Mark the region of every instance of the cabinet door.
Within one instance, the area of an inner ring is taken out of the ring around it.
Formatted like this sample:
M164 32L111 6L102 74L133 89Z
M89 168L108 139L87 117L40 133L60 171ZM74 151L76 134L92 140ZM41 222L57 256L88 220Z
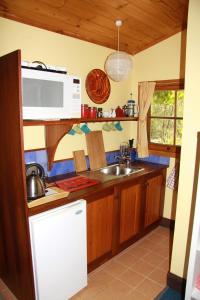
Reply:
M113 218L114 198L113 194L109 194L101 197L96 200L91 202L87 204L87 239L88 263L90 263L104 255L112 250L112 240L113 222Z
M141 186L142 185L139 184L131 186L130 185L122 187L121 192L121 198L120 219L120 244L125 241L128 240L138 233L140 232L141 226L142 199L141 198Z
M158 221L161 216L162 189L163 177L164 176L160 175L150 179L147 181L146 200L145 219L145 227L157 221Z

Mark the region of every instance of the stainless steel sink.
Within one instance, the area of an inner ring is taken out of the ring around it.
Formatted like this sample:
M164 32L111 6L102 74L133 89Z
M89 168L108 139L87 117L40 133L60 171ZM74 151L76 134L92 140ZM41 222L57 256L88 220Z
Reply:
M141 168L142 167L128 167L121 165L113 165L111 166L105 167L101 169L100 168L100 172L107 175L118 176L123 176L130 175L134 173L139 172L145 169Z

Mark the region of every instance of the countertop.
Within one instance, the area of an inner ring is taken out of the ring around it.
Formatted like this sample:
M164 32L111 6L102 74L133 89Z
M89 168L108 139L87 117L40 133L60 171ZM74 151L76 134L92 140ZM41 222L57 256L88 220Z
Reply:
M158 173L162 170L167 168L169 166L165 165L144 162L133 162L131 166L141 167L145 169L141 171L130 175L120 177L113 176L109 175L106 175L97 171L87 171L76 174L93 179L99 180L99 183L93 186L74 192L69 193L65 191L61 190L58 194L41 198L33 201L28 204L28 214L33 215L53 208L62 205L67 204L74 201L79 199L83 199L89 195L90 196L106 189L112 188L116 185L122 184L127 182L134 181L134 183L140 182L143 178L147 179L152 176L152 173L156 175ZM65 177L64 175L52 178L54 181L70 177L66 173ZM53 183L51 178L49 185L51 187ZM48 201L47 197L51 197L50 201ZM74 176L76 175L74 172Z

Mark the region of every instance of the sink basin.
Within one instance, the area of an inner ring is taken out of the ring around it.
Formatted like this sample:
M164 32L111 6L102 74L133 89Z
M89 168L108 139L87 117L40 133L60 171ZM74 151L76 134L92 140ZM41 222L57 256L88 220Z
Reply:
M101 169L100 168L100 172L106 175L119 176L123 176L130 175L134 173L139 172L145 169L138 167L126 167L122 165L113 165L111 166L105 167Z

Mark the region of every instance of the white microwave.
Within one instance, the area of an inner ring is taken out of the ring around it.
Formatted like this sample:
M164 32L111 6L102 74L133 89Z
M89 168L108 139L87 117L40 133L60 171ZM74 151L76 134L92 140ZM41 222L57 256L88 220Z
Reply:
M22 91L23 113L23 120L51 120L56 119L81 118L81 80L77 77L50 71L34 69L22 68Z

